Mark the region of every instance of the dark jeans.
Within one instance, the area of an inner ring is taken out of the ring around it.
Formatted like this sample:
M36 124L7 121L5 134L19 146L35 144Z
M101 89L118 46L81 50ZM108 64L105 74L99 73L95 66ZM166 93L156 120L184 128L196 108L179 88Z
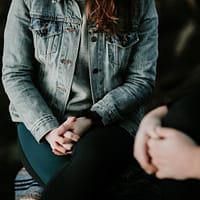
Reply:
M105 198L105 194L109 185L114 181L133 159L133 138L123 129L116 125L103 127L97 127L92 129L80 139L80 140L75 146L71 156L55 156L51 151L49 145L45 142L38 144L30 133L23 124L18 124L18 135L20 147L22 151L23 163L31 175L37 180L45 186L45 190L42 199L54 200L57 199L61 200L68 199L78 200L82 199L93 200ZM106 194L107 198L110 194Z
M160 181L160 185L162 193L162 200L193 200L198 199L198 197L200 193L200 181L198 180L191 179L185 180L180 180L164 179Z

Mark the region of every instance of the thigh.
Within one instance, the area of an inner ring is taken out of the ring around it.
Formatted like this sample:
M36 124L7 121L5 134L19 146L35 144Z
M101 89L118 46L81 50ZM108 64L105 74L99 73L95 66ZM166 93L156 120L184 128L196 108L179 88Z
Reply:
M24 165L31 175L42 184L45 185L58 173L58 171L64 167L69 164L71 159L70 156L57 156L53 154L49 145L47 142L38 143L27 128L26 128L24 124L20 123L17 128L18 132L18 139L21 152L21 155L22 161Z
M119 171L124 169L127 165L133 158L132 154L133 142L133 137L127 132L122 128L116 125L112 125L110 126L102 126L94 128L87 133L76 145L74 151L72 155L73 159L72 160L72 165L74 169L77 167L81 166L81 169L85 168L85 172L89 171L88 172L88 176L90 175L94 177L98 178L99 182L102 179L108 178L114 176L114 174L119 173Z
M57 194L63 194L61 199L70 199L79 200L83 198L90 200L91 199L104 199L107 194L109 193L108 188L119 175L128 165L133 159L132 154L133 142L133 138L123 129L116 125L106 126L95 127L90 130L83 136L75 146L73 150L71 162L67 167L63 168L55 178L49 183L45 189L44 195L45 199L55 199L57 196Z
M184 200L197 199L198 195L199 197L200 180L189 179L187 180L178 180L166 179L160 181L160 184L163 195L163 200Z

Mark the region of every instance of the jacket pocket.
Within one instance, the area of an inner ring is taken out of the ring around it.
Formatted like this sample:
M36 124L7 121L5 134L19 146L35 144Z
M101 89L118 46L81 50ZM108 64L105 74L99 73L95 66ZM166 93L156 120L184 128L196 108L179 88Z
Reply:
M32 30L35 46L36 51L40 54L38 55L43 55L52 54L56 52L58 48L61 38L62 27L62 23L59 21L58 21L47 19L40 17L34 18L34 16L31 20L31 22L30 29Z
M106 39L107 43L108 55L109 61L113 67L124 67L127 65L130 54L133 47L139 40L139 38L137 32L133 32L135 33L124 33L113 36L107 36Z

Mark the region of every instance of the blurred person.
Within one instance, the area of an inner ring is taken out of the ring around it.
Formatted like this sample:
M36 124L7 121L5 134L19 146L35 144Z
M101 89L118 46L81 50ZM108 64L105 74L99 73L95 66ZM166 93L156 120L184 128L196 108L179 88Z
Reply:
M164 193L164 199L190 199L198 194L200 183L200 149L199 118L200 108L199 104L200 100L200 93L199 87L195 87L192 91L186 93L172 102L166 105L157 107L146 114L141 123L135 139L134 150L134 156L142 168L149 174L155 174L156 177L162 180L161 183Z

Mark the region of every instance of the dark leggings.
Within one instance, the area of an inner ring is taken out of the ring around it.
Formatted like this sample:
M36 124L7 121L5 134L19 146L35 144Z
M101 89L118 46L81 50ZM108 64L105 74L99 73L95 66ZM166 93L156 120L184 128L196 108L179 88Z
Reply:
M91 199L95 200L100 199L104 196L108 186L125 168L129 164L133 158L132 154L133 142L133 138L123 129L116 125L103 127L97 127L92 129L80 139L80 141L75 145L71 156L55 156L51 151L49 145L45 142L38 144L30 133L23 124L18 124L18 135L22 156L23 163L31 175L37 180L45 186L45 188L42 199L54 200L59 198L59 200L66 199L70 200Z

